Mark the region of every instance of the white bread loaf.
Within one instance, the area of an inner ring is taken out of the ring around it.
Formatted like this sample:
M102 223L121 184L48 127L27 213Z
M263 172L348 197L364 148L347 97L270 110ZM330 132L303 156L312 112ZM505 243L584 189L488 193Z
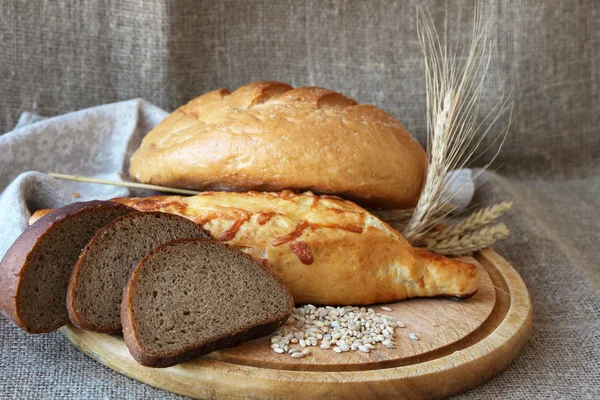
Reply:
M408 208L416 205L424 182L426 167L426 156L421 146L399 122L382 110L372 105L360 104L334 91L316 87L293 88L287 84L276 82L256 82L241 87L231 94L227 89L219 89L203 95L176 110L149 133L131 159L130 176L137 181L165 186L207 190L250 191L308 190L320 194L336 194L366 206L389 208Z

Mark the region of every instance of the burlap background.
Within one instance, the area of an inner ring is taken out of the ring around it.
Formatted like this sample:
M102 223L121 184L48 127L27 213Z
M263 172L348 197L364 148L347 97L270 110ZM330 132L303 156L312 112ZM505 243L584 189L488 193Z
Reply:
M403 122L422 141L425 127L422 62L416 35L416 2L392 1L141 1L27 1L8 0L0 2L0 131L12 130L22 110L50 115L138 96L169 110L207 90L223 86L232 88L257 79L282 80L296 85L313 84L337 89L363 102L378 104ZM514 91L516 118L498 164L500 174L487 176L475 199L482 204L510 198L517 203L506 221L513 232L510 239L495 248L521 272L530 290L535 308L534 331L527 346L512 367L497 378L460 398L600 398L600 274L598 263L600 192L600 1L528 1L486 1L485 13L493 12L492 22L498 50L493 60L494 71L481 111L488 110L503 88ZM0 325L0 398L176 398L113 373L75 350L58 334L28 337L2 319ZM463 42L470 35L472 1L424 1L441 27L448 12L447 35Z

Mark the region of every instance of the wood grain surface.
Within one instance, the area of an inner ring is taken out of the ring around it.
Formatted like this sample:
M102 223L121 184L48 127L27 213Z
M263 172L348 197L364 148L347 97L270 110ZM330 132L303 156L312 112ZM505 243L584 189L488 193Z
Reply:
M340 354L317 348L308 357L297 359L275 353L269 348L269 338L259 339L230 349L219 351L180 365L163 369L152 369L137 364L129 354L120 336L94 333L67 326L60 329L64 336L82 351L113 370L150 385L172 392L196 398L238 399L245 398L275 399L288 398L310 399L320 397L331 399L435 399L450 396L481 384L506 368L518 353L531 332L532 312L529 294L520 276L503 258L489 249L475 255L478 265L486 271L480 292L470 299L462 301L442 299L418 299L387 305L394 311L386 313L378 306L372 307L377 311L393 315L406 324L406 328L396 328L398 348L394 350L382 349L378 346L371 353L349 352ZM411 341L408 336L411 331L419 337L419 341Z

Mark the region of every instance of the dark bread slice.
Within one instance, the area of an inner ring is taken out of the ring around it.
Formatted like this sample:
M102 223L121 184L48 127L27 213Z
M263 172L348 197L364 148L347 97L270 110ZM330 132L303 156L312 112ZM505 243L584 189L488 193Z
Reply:
M204 354L268 334L283 324L291 314L294 305L291 293L274 274L259 264L250 256L219 242L200 239L184 239L165 244L155 249L146 256L133 271L123 294L121 314L125 342L134 358L142 365L154 367L168 367Z
M146 212L126 215L112 221L97 232L84 248L72 272L67 295L67 305L71 322L78 327L92 331L108 333L122 331L120 311L124 288L127 283L131 271L149 251L160 245L177 239L190 238L213 239L212 235L199 225L188 219L177 215L158 212Z
M0 263L0 308L20 328L30 333L47 333L57 329L69 322L66 301L67 286L72 269L82 249L97 230L112 220L123 215L137 211L121 204L107 201L91 201L74 203L58 209L46 215L27 228L17 239L9 249Z

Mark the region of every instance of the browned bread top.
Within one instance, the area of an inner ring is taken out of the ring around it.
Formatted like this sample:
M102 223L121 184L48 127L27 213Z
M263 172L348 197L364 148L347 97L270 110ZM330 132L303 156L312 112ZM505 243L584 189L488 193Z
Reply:
M176 110L149 133L131 159L130 175L136 180L147 183L204 190L224 190L241 191L256 190L275 191L287 189L299 191L309 190L323 194L337 194L364 205L393 208L406 208L416 205L424 180L427 159L422 147L400 123L382 110L372 105L360 104L334 91L317 87L294 88L286 84L277 82L256 82L241 87L232 93L225 89L219 89L203 95Z
M68 282L71 271L82 249L97 230L115 218L136 211L119 203L103 201L91 201L74 203L58 209L41 218L24 231L9 249L0 263L0 308L20 328L30 333L48 333L69 322L66 304L66 295Z
M134 358L143 365L155 367L167 367L200 355L268 334L285 322L291 313L294 305L290 292L272 273L257 263L249 256L213 240L197 239L184 239L167 243L150 252L134 269L124 291L121 312L125 342Z
M211 234L200 226L188 219L172 214L157 212L141 213L137 212L125 215L114 220L98 230L82 251L72 271L67 294L67 305L71 322L81 328L98 332L117 332L121 330L120 310L123 291L131 271L148 252L157 246L176 239L191 238L199 238L212 239Z

